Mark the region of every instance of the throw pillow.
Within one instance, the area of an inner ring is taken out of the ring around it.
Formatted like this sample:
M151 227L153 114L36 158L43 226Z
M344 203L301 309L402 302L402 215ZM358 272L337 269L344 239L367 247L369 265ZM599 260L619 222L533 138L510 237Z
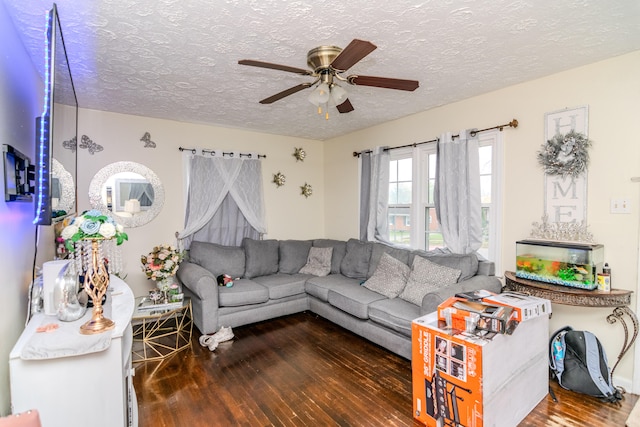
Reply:
M437 264L417 255L414 259L410 275L406 285L399 297L416 305L421 306L423 297L427 294L445 286L456 283L462 271Z
M241 247L224 246L206 242L193 241L190 246L189 257L189 261L198 265L206 269L216 277L221 274L228 274L234 277L242 277L245 272L245 252Z
M290 274L296 274L306 263L309 251L312 245L312 241L308 240L307 241L297 240L281 240L279 246L279 273Z
M346 253L346 242L332 239L317 239L313 241L313 247L333 247L332 263L331 270L331 274L336 274L340 273L340 267L343 259Z
M373 246L371 242L362 241L355 239L349 239L347 242L347 246L346 253L341 264L341 272L344 276L355 279L366 280Z
M310 247L307 263L298 273L309 274L316 276L327 276L331 270L331 263L333 248L331 247L322 248L316 247Z
M244 249L246 258L245 273L244 277L249 279L255 277L263 276L277 273L279 266L279 240L256 240L244 237L242 245Z
M396 298L404 289L411 271L408 265L386 253L383 253L373 275L362 286L381 294L389 298Z

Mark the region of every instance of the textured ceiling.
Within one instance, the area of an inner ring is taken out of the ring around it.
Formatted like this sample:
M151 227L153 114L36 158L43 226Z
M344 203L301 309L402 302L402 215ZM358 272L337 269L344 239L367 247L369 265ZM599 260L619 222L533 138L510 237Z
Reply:
M451 0L433 1L329 0L323 1L243 0L57 0L57 4L80 107L323 140L521 82L640 49L640 0ZM306 52L319 45L345 46L354 38L372 41L378 48L348 71L357 74L420 80L420 87L414 92L346 85L355 111L341 115L333 108L327 122L306 99L311 88L265 106L257 101L312 78L285 72L238 65L239 59L254 59L307 69ZM37 67L43 69L45 15L53 2L38 0L3 0Z

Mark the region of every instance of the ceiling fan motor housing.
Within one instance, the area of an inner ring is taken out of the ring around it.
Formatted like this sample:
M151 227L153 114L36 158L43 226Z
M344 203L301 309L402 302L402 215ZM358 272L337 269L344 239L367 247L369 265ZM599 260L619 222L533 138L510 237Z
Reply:
M320 74L320 71L329 69L330 65L342 50L342 48L335 46L319 46L309 51L307 55L307 63L314 71L314 73Z

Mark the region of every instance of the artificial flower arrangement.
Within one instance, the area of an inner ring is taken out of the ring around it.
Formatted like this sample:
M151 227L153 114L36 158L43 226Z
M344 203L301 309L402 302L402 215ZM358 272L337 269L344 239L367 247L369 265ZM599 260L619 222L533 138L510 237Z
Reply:
M118 224L110 217L97 210L90 210L75 218L62 230L60 238L64 239L66 249L73 253L75 243L81 240L98 239L111 239L115 238L117 245L121 245L124 241L128 240L128 235L125 233L122 225Z
M151 252L147 256L142 255L141 257L142 269L148 279L158 282L163 281L175 275L183 258L184 253L173 246L165 244L160 244L162 245L155 246Z

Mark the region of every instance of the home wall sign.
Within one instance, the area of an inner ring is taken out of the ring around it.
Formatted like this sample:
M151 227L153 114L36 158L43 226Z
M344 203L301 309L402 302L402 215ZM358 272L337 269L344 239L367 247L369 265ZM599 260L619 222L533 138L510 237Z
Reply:
M551 167L545 167L545 204L544 213L551 223L586 223L587 207L587 174L585 156L588 161L588 155L586 151L589 146L588 137L588 105L571 109L566 109L545 114L545 140L548 144L543 146L543 150L551 150L551 144L560 144L561 148L555 152L556 159L560 160L559 167L557 162L555 168ZM549 169L555 173L548 173Z

